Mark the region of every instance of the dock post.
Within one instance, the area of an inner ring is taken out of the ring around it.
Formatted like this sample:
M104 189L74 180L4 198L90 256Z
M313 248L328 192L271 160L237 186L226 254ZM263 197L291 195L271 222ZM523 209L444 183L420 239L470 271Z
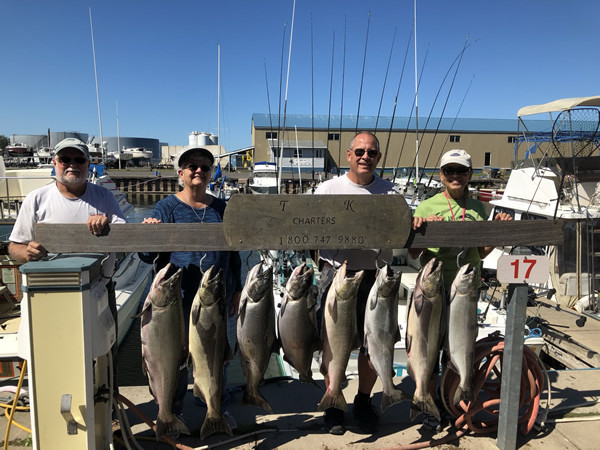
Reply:
M510 301L508 306L505 333L504 352L502 369L501 392L497 441L497 447L501 450L517 449L516 445L522 364L524 337L523 331L525 326L528 288L526 284L510 284L509 289L509 295Z

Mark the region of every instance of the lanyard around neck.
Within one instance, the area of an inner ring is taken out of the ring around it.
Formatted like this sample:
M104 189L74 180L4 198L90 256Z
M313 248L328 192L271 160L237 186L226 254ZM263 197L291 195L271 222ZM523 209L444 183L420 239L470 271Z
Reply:
M453 221L456 221L454 213L446 191L443 192L443 193L447 201L452 217ZM465 198L463 209L462 217L462 221L465 221L466 201L466 199ZM459 205L460 208L460 204L456 203Z

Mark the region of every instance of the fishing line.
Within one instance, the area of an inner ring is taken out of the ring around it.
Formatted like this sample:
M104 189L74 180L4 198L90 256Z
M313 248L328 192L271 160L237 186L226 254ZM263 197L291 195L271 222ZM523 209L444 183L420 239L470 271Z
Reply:
M264 63L265 80L266 88L267 98L269 117L271 137L271 141L273 138L273 127L271 111L270 99L268 82L267 69L266 60L265 58ZM269 148L271 148L271 144L267 141L269 145Z
M382 167L380 171L380 177L383 177L383 174L388 152L393 126L396 111L398 102L398 98L400 89L402 83L408 52L412 38L412 28L411 28L408 39L403 62L402 69L394 101L394 105L387 140L383 157ZM396 171L394 169L394 176L393 180L395 181Z
M381 96L375 126L374 133L376 136L378 126L378 122L380 117L381 109L383 101L389 70L390 65L396 36L397 31L397 27L395 27L391 46L387 64Z
M284 57L285 35L287 23L284 22L282 42L282 46L280 68L280 75L278 109L278 122L277 129L278 127L277 142L277 147L280 153L281 151L280 139L281 129L280 123L281 117L281 103L282 87L283 65ZM278 181L279 184L279 178Z
M464 53L468 46L468 41L469 37L467 35L467 39L464 46L457 63L453 78L441 113L433 136L432 140L425 162L423 166L425 168L432 152L434 143L440 128L441 122L449 100L450 95L452 91L456 78L459 68L461 64ZM419 175L418 182L420 182L425 172ZM442 85L445 81L445 77L442 83ZM437 102L437 95L436 100Z
M333 32L333 42L332 47L331 66L330 84L329 97L328 118L327 127L327 149L329 152L330 128L331 111L332 97L332 86L333 82L334 64L335 42L335 29ZM325 177L327 180L327 163L325 166Z
M366 34L365 45L362 70L360 87L359 94L358 105L357 116L356 120L355 133L359 132L358 131L358 127L360 112L363 84L366 61L367 52L368 40L370 25L371 12L369 9L368 16L368 21Z
M344 34L343 57L342 80L341 98L340 121L340 136L338 150L338 161L341 167L341 140L343 120L343 111L344 89L345 70L346 52L346 14L344 17ZM340 174L340 167L338 165L338 173L338 177Z
M314 63L313 40L313 29L312 12L310 16L311 32L311 38L310 42L311 44L311 123L312 145L312 153L311 151L312 159L312 179L314 182L315 172L315 144L314 129L315 131L314 122ZM302 186L300 183L300 192L302 192Z

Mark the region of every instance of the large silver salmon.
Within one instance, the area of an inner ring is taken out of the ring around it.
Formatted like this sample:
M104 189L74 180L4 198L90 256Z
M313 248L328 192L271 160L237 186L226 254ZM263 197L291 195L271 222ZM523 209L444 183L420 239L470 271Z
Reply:
M297 370L301 381L315 383L312 376L311 365L314 352L320 349L320 340L316 317L316 301L311 288L315 271L302 262L292 273L286 285L286 291L280 307L278 318L278 334L284 354L284 359Z
M166 277L172 266L170 263L156 274L142 309L141 318L141 341L143 364L143 370L148 376L150 389L159 407L156 429L156 437L158 441L164 434L177 433L191 434L181 419L172 413L172 405L177 387L180 368L187 358L187 349L182 305L181 288L182 269L178 269L172 276Z
M408 360L407 368L416 385L410 415L412 421L421 412L426 412L440 420L439 411L429 391L429 383L433 376L438 370L439 353L443 344L444 334L442 327L445 323L442 319L445 310L442 274L442 262L432 258L419 272L409 307L407 322L406 345Z
M240 300L239 315L237 326L237 347L240 351L242 366L247 383L243 399L244 403L258 406L272 413L271 407L258 390L269 362L271 353L278 351L275 333L275 310L273 292L273 268L261 262L254 266L248 273Z
M394 347L396 342L400 341L400 334L398 324L398 306L401 272L396 273L386 265L379 271L375 282L370 291L365 311L364 334L364 346L372 365L375 369L381 380L383 387L383 394L381 404L382 412L394 404L411 399L404 392L396 388L393 382L394 373L393 366Z
M230 426L221 411L221 401L223 389L223 369L225 361L233 358L227 338L227 324L225 290L225 281L222 269L212 266L203 274L199 287L192 304L189 327L189 342L190 360L194 367L194 382L193 391L195 396L203 399L207 405L207 413L199 435L202 440L212 434L223 432L232 435Z
M475 344L478 332L477 319L477 306L478 270L469 264L465 264L460 269L455 278L451 287L449 310L448 337L448 348L450 356L450 367L460 375L460 400L469 401L473 400L473 384L472 380L474 353Z
M332 407L345 411L347 406L341 387L345 379L345 373L351 350L360 346L357 330L356 302L358 289L364 275L364 271L359 271L352 277L346 277L347 264L345 262L337 271L327 294L326 302L324 306L322 328L322 338L323 352L320 370L328 382L328 386L318 406L320 412Z

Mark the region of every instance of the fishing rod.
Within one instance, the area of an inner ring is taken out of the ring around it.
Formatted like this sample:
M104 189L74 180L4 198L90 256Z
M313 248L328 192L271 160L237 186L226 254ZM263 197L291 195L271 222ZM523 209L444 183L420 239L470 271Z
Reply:
M278 123L277 127L278 131L277 136L277 148L279 152L281 152L280 137L282 131L281 128L281 105L282 85L284 53L285 40L286 32L287 22L284 22L283 32L282 39L282 44L280 68L279 88L278 111ZM277 162L277 155L274 155L275 162Z
M398 157L396 167L399 167L400 161L406 141L408 134L408 130L412 117L413 112L415 109L415 100L413 97L413 104L412 104L405 131L403 140ZM429 47L429 43L428 45L422 66L419 81L419 85L421 83L425 65L428 57ZM395 183L396 176L394 176L393 180Z
M329 146L330 124L331 115L332 93L334 67L335 33L335 29L333 32L332 56L331 61L331 70L330 81L329 100L328 115L327 130L327 148L329 151ZM325 167L325 179L327 179L327 167ZM327 164L324 165L327 166Z
M452 68L462 56L467 47L466 43L461 51L454 60L448 69L443 79L437 92L433 103L426 121L425 127L423 129L420 139L423 139L429 122L438 99L442 89L449 74ZM418 170L418 155L415 155L415 159L413 159L413 164L409 173L409 180L413 173L413 167L415 167L415 183L417 182ZM416 131L418 134L418 129Z
M341 141L343 121L343 110L344 88L345 69L346 51L346 16L345 14L344 27L344 35L343 56L343 60L342 81L341 98L340 121L340 136L338 150L338 162L339 164L337 172L338 176L340 175L341 157Z
M268 107L269 116L270 128L270 134L272 140L273 138L273 125L271 111L270 99L269 90L266 60L265 58L264 63L265 80L267 97ZM269 146L270 148L270 144L268 142Z
M457 74L461 64L463 56L465 51L468 46L468 35L463 49L459 55L458 61L450 87L436 127L429 150L423 167L426 167L428 161L434 145L441 123L445 111L456 79ZM419 175L418 182L420 182L423 176L423 173ZM444 79L442 83L446 82L444 77ZM437 101L437 95L436 98Z
M451 133L454 128L455 123L461 110L467 95L469 91L475 75L473 75L465 93L462 100L456 115L454 118L443 145L441 149L445 148ZM429 187L433 179L434 172L431 172L427 185ZM441 151L434 166L437 167L441 158Z
M387 64L381 96L375 125L374 134L377 134L378 122L380 117L381 109L385 91L389 69L391 61L394 45L396 35L397 31L397 27L395 27L391 46Z
M314 123L314 64L313 41L313 28L312 13L310 14L311 34L311 97L311 123L312 145L312 153L311 151L312 159L312 181L314 181L315 175L315 154ZM300 184L300 192L302 192L302 187Z
M106 150L103 145L103 136L102 127L101 112L99 96L99 86L98 81L96 61L95 50L94 38L93 25L92 19L91 6L89 8L89 14L91 35L91 39L93 55L93 59L96 91L97 101L98 118L99 122L100 144L102 150L103 162L106 162Z
M282 133L282 137L281 141L285 146L284 133L285 135L286 117L287 105L289 82L289 78L291 58L293 35L294 22L295 12L295 6L296 0L294 0L293 4L292 21L290 33L290 41L289 48L287 69L286 80L286 85L284 103L283 122ZM283 149L280 148L279 162L278 179L278 193L281 193L282 163L283 161Z
M397 100L399 92L400 86L403 76L406 60L407 53L406 51L401 74L400 79L394 102L394 105L390 128L390 133L388 137L383 155L383 160L382 165L380 171L380 177L383 178L390 140L391 130L397 105ZM397 26L394 31L390 52L387 65L379 107L377 115L374 133L376 135L378 126L378 122L380 117L381 109L389 71L390 64L394 46L397 30ZM411 38L409 35L409 44ZM408 46L407 49L408 52Z
M358 131L358 127L360 112L363 84L366 61L367 52L368 40L370 25L371 12L369 9L368 16L368 20L366 36L362 70L360 87L358 105L357 116L356 118L355 133L359 132Z

